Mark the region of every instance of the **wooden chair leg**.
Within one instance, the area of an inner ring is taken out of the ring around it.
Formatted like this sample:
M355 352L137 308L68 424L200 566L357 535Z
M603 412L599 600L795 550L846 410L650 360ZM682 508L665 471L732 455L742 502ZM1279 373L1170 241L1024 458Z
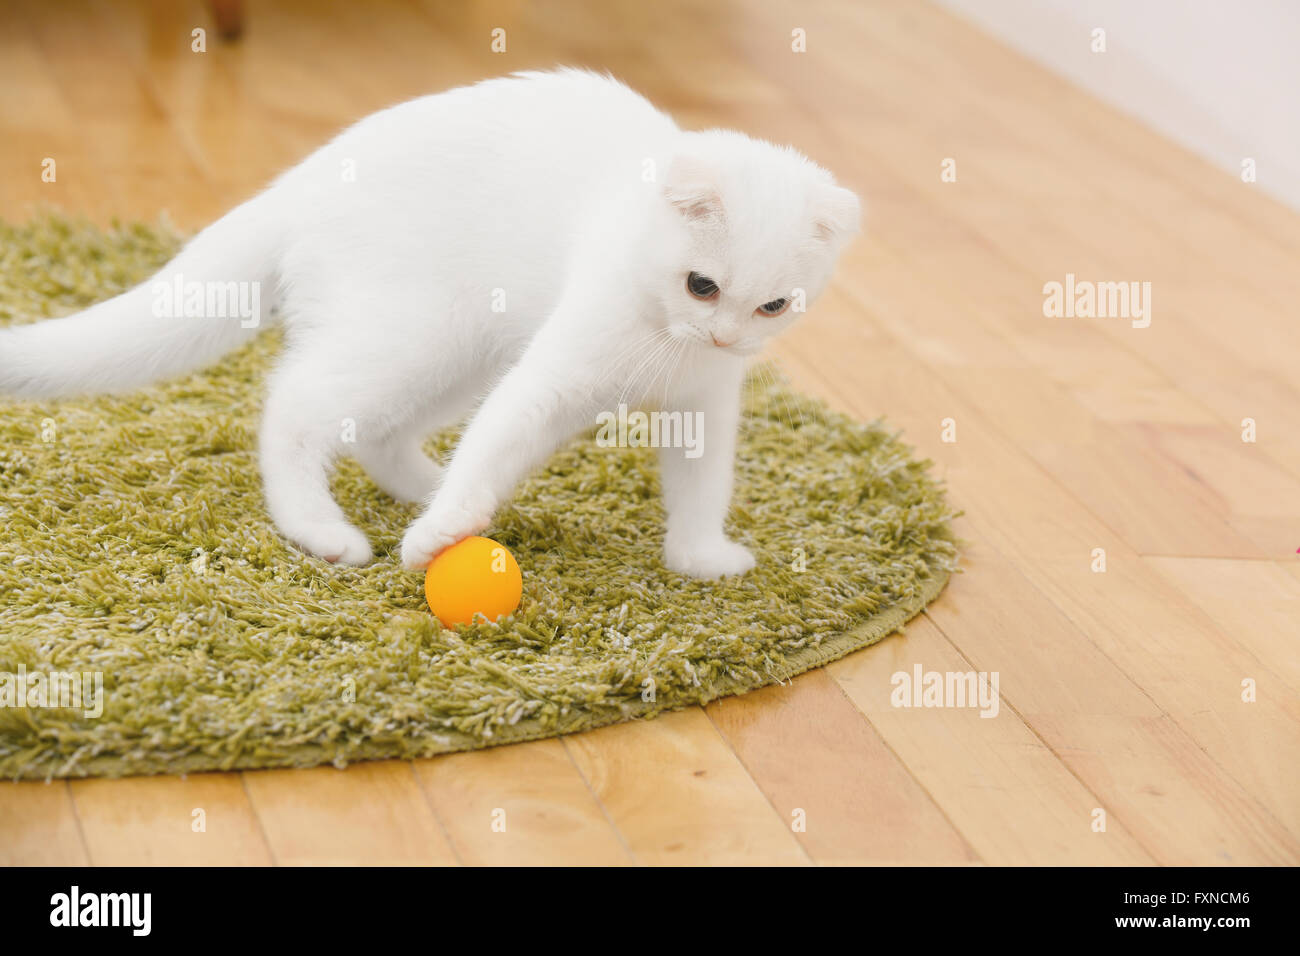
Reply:
M226 40L233 40L239 37L243 31L244 21L243 0L209 0L219 35Z

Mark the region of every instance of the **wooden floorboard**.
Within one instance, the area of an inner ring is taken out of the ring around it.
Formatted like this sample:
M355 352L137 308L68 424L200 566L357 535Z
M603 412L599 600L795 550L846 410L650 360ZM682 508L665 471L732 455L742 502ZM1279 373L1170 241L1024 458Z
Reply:
M72 781L70 786L89 862L94 865L140 865L210 866L272 863L273 857L258 816L245 791L240 774L206 773L182 777L141 777L119 780L97 779Z
M415 772L430 804L444 822L459 859L467 865L627 865L633 857L563 744L556 740L542 740L487 751L416 761Z
M710 704L706 710L718 730L815 863L840 865L893 864L962 864L978 862L979 857L907 767L849 697L838 692L826 670L816 670L786 683Z

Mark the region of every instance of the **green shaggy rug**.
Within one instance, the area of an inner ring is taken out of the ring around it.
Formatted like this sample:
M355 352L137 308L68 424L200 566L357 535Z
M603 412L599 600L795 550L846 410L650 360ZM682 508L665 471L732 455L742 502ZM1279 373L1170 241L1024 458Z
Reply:
M695 704L780 681L861 648L898 629L941 591L957 558L942 488L884 426L858 424L766 379L751 382L730 530L759 556L756 571L726 583L693 582L661 565L662 515L652 452L602 448L578 439L529 479L487 533L513 549L525 577L522 609L503 623L444 630L423 604L421 574L402 570L394 554L415 509L389 500L348 460L335 482L340 501L376 544L377 560L357 570L306 558L279 539L263 508L254 448L262 379L278 345L273 332L203 374L122 397L35 404L0 403L0 702L0 778L44 778L293 766L427 755L567 733ZM143 279L174 253L180 239L167 228L132 226L102 230L47 215L28 225L0 225L0 325L76 310ZM102 715L14 698L20 673L27 689L54 672L102 674ZM445 456L456 437L447 433L430 444Z

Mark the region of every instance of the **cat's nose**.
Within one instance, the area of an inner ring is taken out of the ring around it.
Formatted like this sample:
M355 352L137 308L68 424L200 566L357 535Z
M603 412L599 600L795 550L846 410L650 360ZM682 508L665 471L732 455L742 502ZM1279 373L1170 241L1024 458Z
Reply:
M727 342L719 341L717 337L710 331L710 336L714 345L718 347L723 348L730 346L733 342Z

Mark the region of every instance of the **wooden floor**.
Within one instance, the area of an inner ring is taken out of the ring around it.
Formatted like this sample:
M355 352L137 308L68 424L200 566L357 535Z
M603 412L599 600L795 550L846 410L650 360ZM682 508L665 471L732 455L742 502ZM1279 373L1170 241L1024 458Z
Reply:
M399 99L494 74L567 62L610 69L691 126L726 125L799 146L864 195L869 231L848 253L833 288L776 352L799 386L864 419L884 415L936 464L961 509L965 572L907 633L778 687L640 724L440 759L296 771L0 785L0 861L12 863L581 863L1294 864L1300 861L1300 276L1300 217L1015 55L951 15L919 2L478 2L252 0L244 42L191 53L190 30L210 23L203 3L14 0L0 5L0 216L23 218L41 201L100 219L169 216L187 229L207 223L353 119ZM891 674L920 664L928 671L998 671L1001 711L990 720L969 709L900 709L890 706ZM1125 319L1044 318L1043 286L1070 273L1087 280L1152 282L1152 325L1138 330ZM42 158L57 159L57 183L40 181ZM507 53L490 51L492 28L506 29ZM791 52L793 29L806 30L807 53ZM956 182L940 179L946 158L955 160ZM1253 419L1257 440L1243 441L1243 419Z

